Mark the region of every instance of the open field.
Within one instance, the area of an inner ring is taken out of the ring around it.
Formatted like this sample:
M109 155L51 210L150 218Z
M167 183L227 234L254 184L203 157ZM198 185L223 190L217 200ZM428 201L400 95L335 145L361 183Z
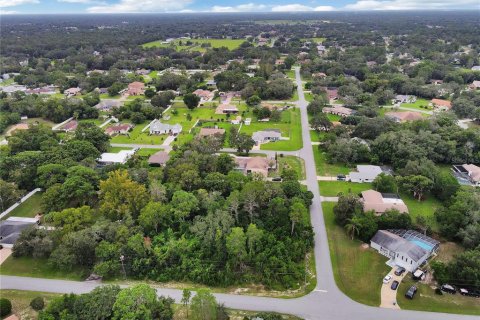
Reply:
M327 163L325 153L318 148L318 146L312 146L313 150L316 167L318 175L325 176L335 176L339 174L347 174L354 169L353 168L349 168L343 165L337 164L331 164Z
M335 281L340 290L355 301L372 306L378 306L380 303L380 292L383 277L387 274L390 269L385 263L388 259L372 249L362 247L362 242L357 240L351 240L346 234L345 230L334 222L333 206L336 204L324 202L322 204L327 232L329 247Z
M35 217L36 214L42 212L41 203L42 205L42 192L37 192L24 202L4 217L1 219L6 219L12 216L19 217Z
M479 299L477 298L463 296L459 294L452 295L447 293L440 295L435 294L435 290L428 285L412 280L410 275L407 275L398 288L397 299L398 305L403 309L418 310L422 311L439 312L461 314L480 315L480 306ZM417 286L418 290L413 300L407 299L404 295L405 293L411 285Z
M306 179L305 172L305 167L303 159L298 157L292 156L282 156L284 157L279 156L278 159L278 164L279 168L275 171L270 173L269 175L273 177L280 176L284 169L291 169L295 170L296 173L297 171L298 179L302 180Z
M341 193L345 194L352 193L357 195L363 191L371 189L372 187L370 183L357 183L342 181L319 181L318 184L319 184L320 192L322 196L330 196L334 197Z
M433 110L433 107L429 107L428 105L430 101L425 99L418 99L413 103L405 103L401 104L401 107L403 107L420 110L422 111L429 110Z
M211 39L201 38L199 39L178 39L166 44L161 40L150 42L142 45L143 48L150 48L154 47L173 48L177 51L185 50L205 52L207 48L216 48L225 47L231 50L237 49L245 40L243 39ZM210 44L210 47L202 47L202 44Z
M85 270L80 269L66 270L59 270L50 266L47 259L39 258L23 257L15 258L11 256L1 265L0 274L5 275L11 275L29 277L33 277L53 279L82 280L86 277Z

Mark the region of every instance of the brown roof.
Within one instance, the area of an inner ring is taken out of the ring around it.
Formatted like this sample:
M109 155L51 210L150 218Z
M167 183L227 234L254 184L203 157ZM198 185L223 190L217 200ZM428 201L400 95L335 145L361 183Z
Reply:
M163 165L168 161L170 157L168 153L164 151L160 151L156 153L149 157L148 162L150 164L156 164Z
M201 128L200 133L199 131L199 136L203 137L206 136L210 136L218 134L222 135L225 133L225 129L213 128Z
M79 123L75 120L72 120L70 121L64 125L62 129L65 130L69 131L70 130L75 130L77 128L78 124Z
M236 106L224 104L220 104L216 109L215 113L218 114L232 113L236 113L238 112L238 108Z
M133 82L128 85L128 88L130 89L134 88L132 89L143 89L144 87L144 83L136 81L137 82Z
M480 167L477 166L472 164L464 164L463 167L467 170L470 177L473 181L478 182L480 181Z
M259 173L266 177L267 175L268 177L268 172L270 161L270 160L264 157L236 157L235 160L235 164L236 162L238 168L243 170L246 172Z
M364 207L364 212L373 210L376 214L381 214L390 209L396 209L402 213L409 213L408 209L404 202L399 198L395 196L390 197L386 197L379 192L372 190L362 191L362 199Z
M404 112L388 112L385 114L386 116L395 118L400 120L401 122L408 121L422 120L423 118L422 114L418 112L408 111Z
M332 107L324 107L322 110L323 113L330 113L340 115L348 116L354 113L354 110L353 110L349 108L337 105L336 105Z
M118 131L127 131L131 128L134 127L130 124L120 124L112 126L111 126L106 129L105 132L108 133Z
M436 106L443 107L447 107L449 110L451 107L451 102L447 100L441 99L432 99L431 102L433 104Z

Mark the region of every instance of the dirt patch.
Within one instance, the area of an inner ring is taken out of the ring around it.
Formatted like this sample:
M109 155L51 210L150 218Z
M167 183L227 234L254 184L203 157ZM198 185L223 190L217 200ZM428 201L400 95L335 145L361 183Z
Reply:
M361 250L364 251L369 249L369 245L365 243L362 243L360 246Z

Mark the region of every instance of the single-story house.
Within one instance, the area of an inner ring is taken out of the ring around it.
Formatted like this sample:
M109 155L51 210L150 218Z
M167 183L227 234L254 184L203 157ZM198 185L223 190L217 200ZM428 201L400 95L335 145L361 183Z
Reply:
M439 242L429 237L412 230L379 230L370 241L371 247L383 255L390 259L390 264L405 268L407 271L412 272L415 270L433 254L439 249Z
M117 153L105 153L101 154L101 156L97 161L100 166L110 165L113 164L124 164L135 154L138 149L134 148L135 149L127 150L122 150Z
M149 130L150 130L150 134L163 134L178 135L182 130L182 126L179 124L172 125L164 123L163 123L159 120L155 119L151 124Z
M279 130L275 129L269 129L261 131L257 131L253 133L252 138L255 142L258 145L264 143L277 141L281 139L281 133Z
M361 193L362 197L361 199L365 212L374 210L375 214L380 215L391 209L396 209L402 213L409 213L408 209L404 202L395 194L381 193L374 190L367 190L362 192Z
M225 104L220 104L216 109L215 114L229 114L238 113L239 111L237 107L233 105Z
M138 69L140 70L136 70L135 73L138 75L147 75L152 71L148 69Z
M327 113L341 116L342 117L346 117L351 115L355 113L355 110L342 106L336 105L332 107L324 107L322 110L323 113Z
M325 91L326 89L327 96L329 100L335 100L339 99L338 90L338 88L326 88Z
M64 92L64 94L67 96L65 97L70 97L75 96L81 93L81 88L77 87L66 89Z
M29 124L27 123L19 123L14 125L6 132L6 136L10 136L14 132L18 130L28 130L29 128Z
M23 230L32 226L38 224L38 218L27 218L11 217L6 220L0 221L0 245L1 245L7 248L11 248L15 243Z
M74 120L71 120L61 127L61 131L62 130L66 132L70 132L75 131L78 126L78 121Z
M242 118L241 116L237 116L237 117L234 118L236 119L232 119L231 122L230 120L231 124L238 125L241 123Z
M19 91L24 92L28 89L27 88L26 86L14 84L15 85L11 85L5 86L0 87L0 91L4 92L8 94L10 94Z
M473 164L464 164L462 165L453 165L452 169L459 182L466 182L462 184L469 184L478 187L480 187L480 167L477 166Z
M412 111L407 111L403 112L389 112L385 113L385 116L395 121L396 122L403 122L420 120L424 119L424 118L421 113Z
M214 93L208 90L198 89L192 92L200 98L200 102L205 102L210 101L213 99L214 95Z
M396 95L394 99L394 103L414 103L416 100L417 99L416 96L412 95Z
M208 87L212 88L216 87L216 81L214 80L207 80L206 85Z
M474 66L470 69L473 71L480 71L480 66Z
M245 174L257 173L262 175L267 178L269 170L275 167L275 161L264 157L235 157L236 169L241 171Z
M450 110L452 106L450 101L442 99L432 99L431 101L431 105L435 108L442 111L446 111Z
M166 164L166 163L170 158L169 154L167 152L163 151L160 151L150 156L148 160L149 165L151 165L156 166L154 165L162 166Z
M220 135L224 135L225 133L225 129L215 128L201 128L201 129L198 135L201 137L210 136Z
M48 95L55 94L56 92L56 88L53 86L47 86L43 87L30 89L28 89L24 92L27 94L36 94L40 95L41 94Z
M480 89L480 81L478 80L476 80L472 82L469 86L470 89L475 90Z
M350 172L349 175L349 180L352 182L362 183L367 182L373 182L373 181L379 174L383 172L383 171L380 166L368 165L357 165L357 172Z
M443 84L443 80L433 79L431 79L430 82L431 84L438 85Z
M97 105L94 106L96 109L104 111L108 111L112 109L113 108L118 108L122 106L122 102L119 100L111 99L107 99L109 100L104 100L100 101Z
M136 81L129 84L128 87L127 91L128 95L132 95L134 96L139 95L143 95L145 91L145 86L143 82Z
M316 72L318 73L313 73L312 76L314 78L325 78L328 76L325 73L321 72Z
M107 135L111 136L119 134L125 135L126 134L134 127L132 124L116 124L118 125L111 126L106 129L105 132Z

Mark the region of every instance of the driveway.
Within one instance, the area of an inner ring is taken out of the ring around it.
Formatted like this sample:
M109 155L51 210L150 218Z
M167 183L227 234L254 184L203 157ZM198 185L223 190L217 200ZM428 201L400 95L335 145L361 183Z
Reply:
M12 252L11 248L7 248L3 247L5 248L0 249L0 265L10 256Z
M388 283L386 284L382 284L381 291L381 301L380 308L401 309L398 305L396 297L397 295L398 287L397 290L392 290L391 287L392 282L396 280L396 282L397 280L400 284L407 273L408 272L404 272L401 276L395 276L394 271L398 268L396 267L395 267L387 274L392 276L392 280Z

